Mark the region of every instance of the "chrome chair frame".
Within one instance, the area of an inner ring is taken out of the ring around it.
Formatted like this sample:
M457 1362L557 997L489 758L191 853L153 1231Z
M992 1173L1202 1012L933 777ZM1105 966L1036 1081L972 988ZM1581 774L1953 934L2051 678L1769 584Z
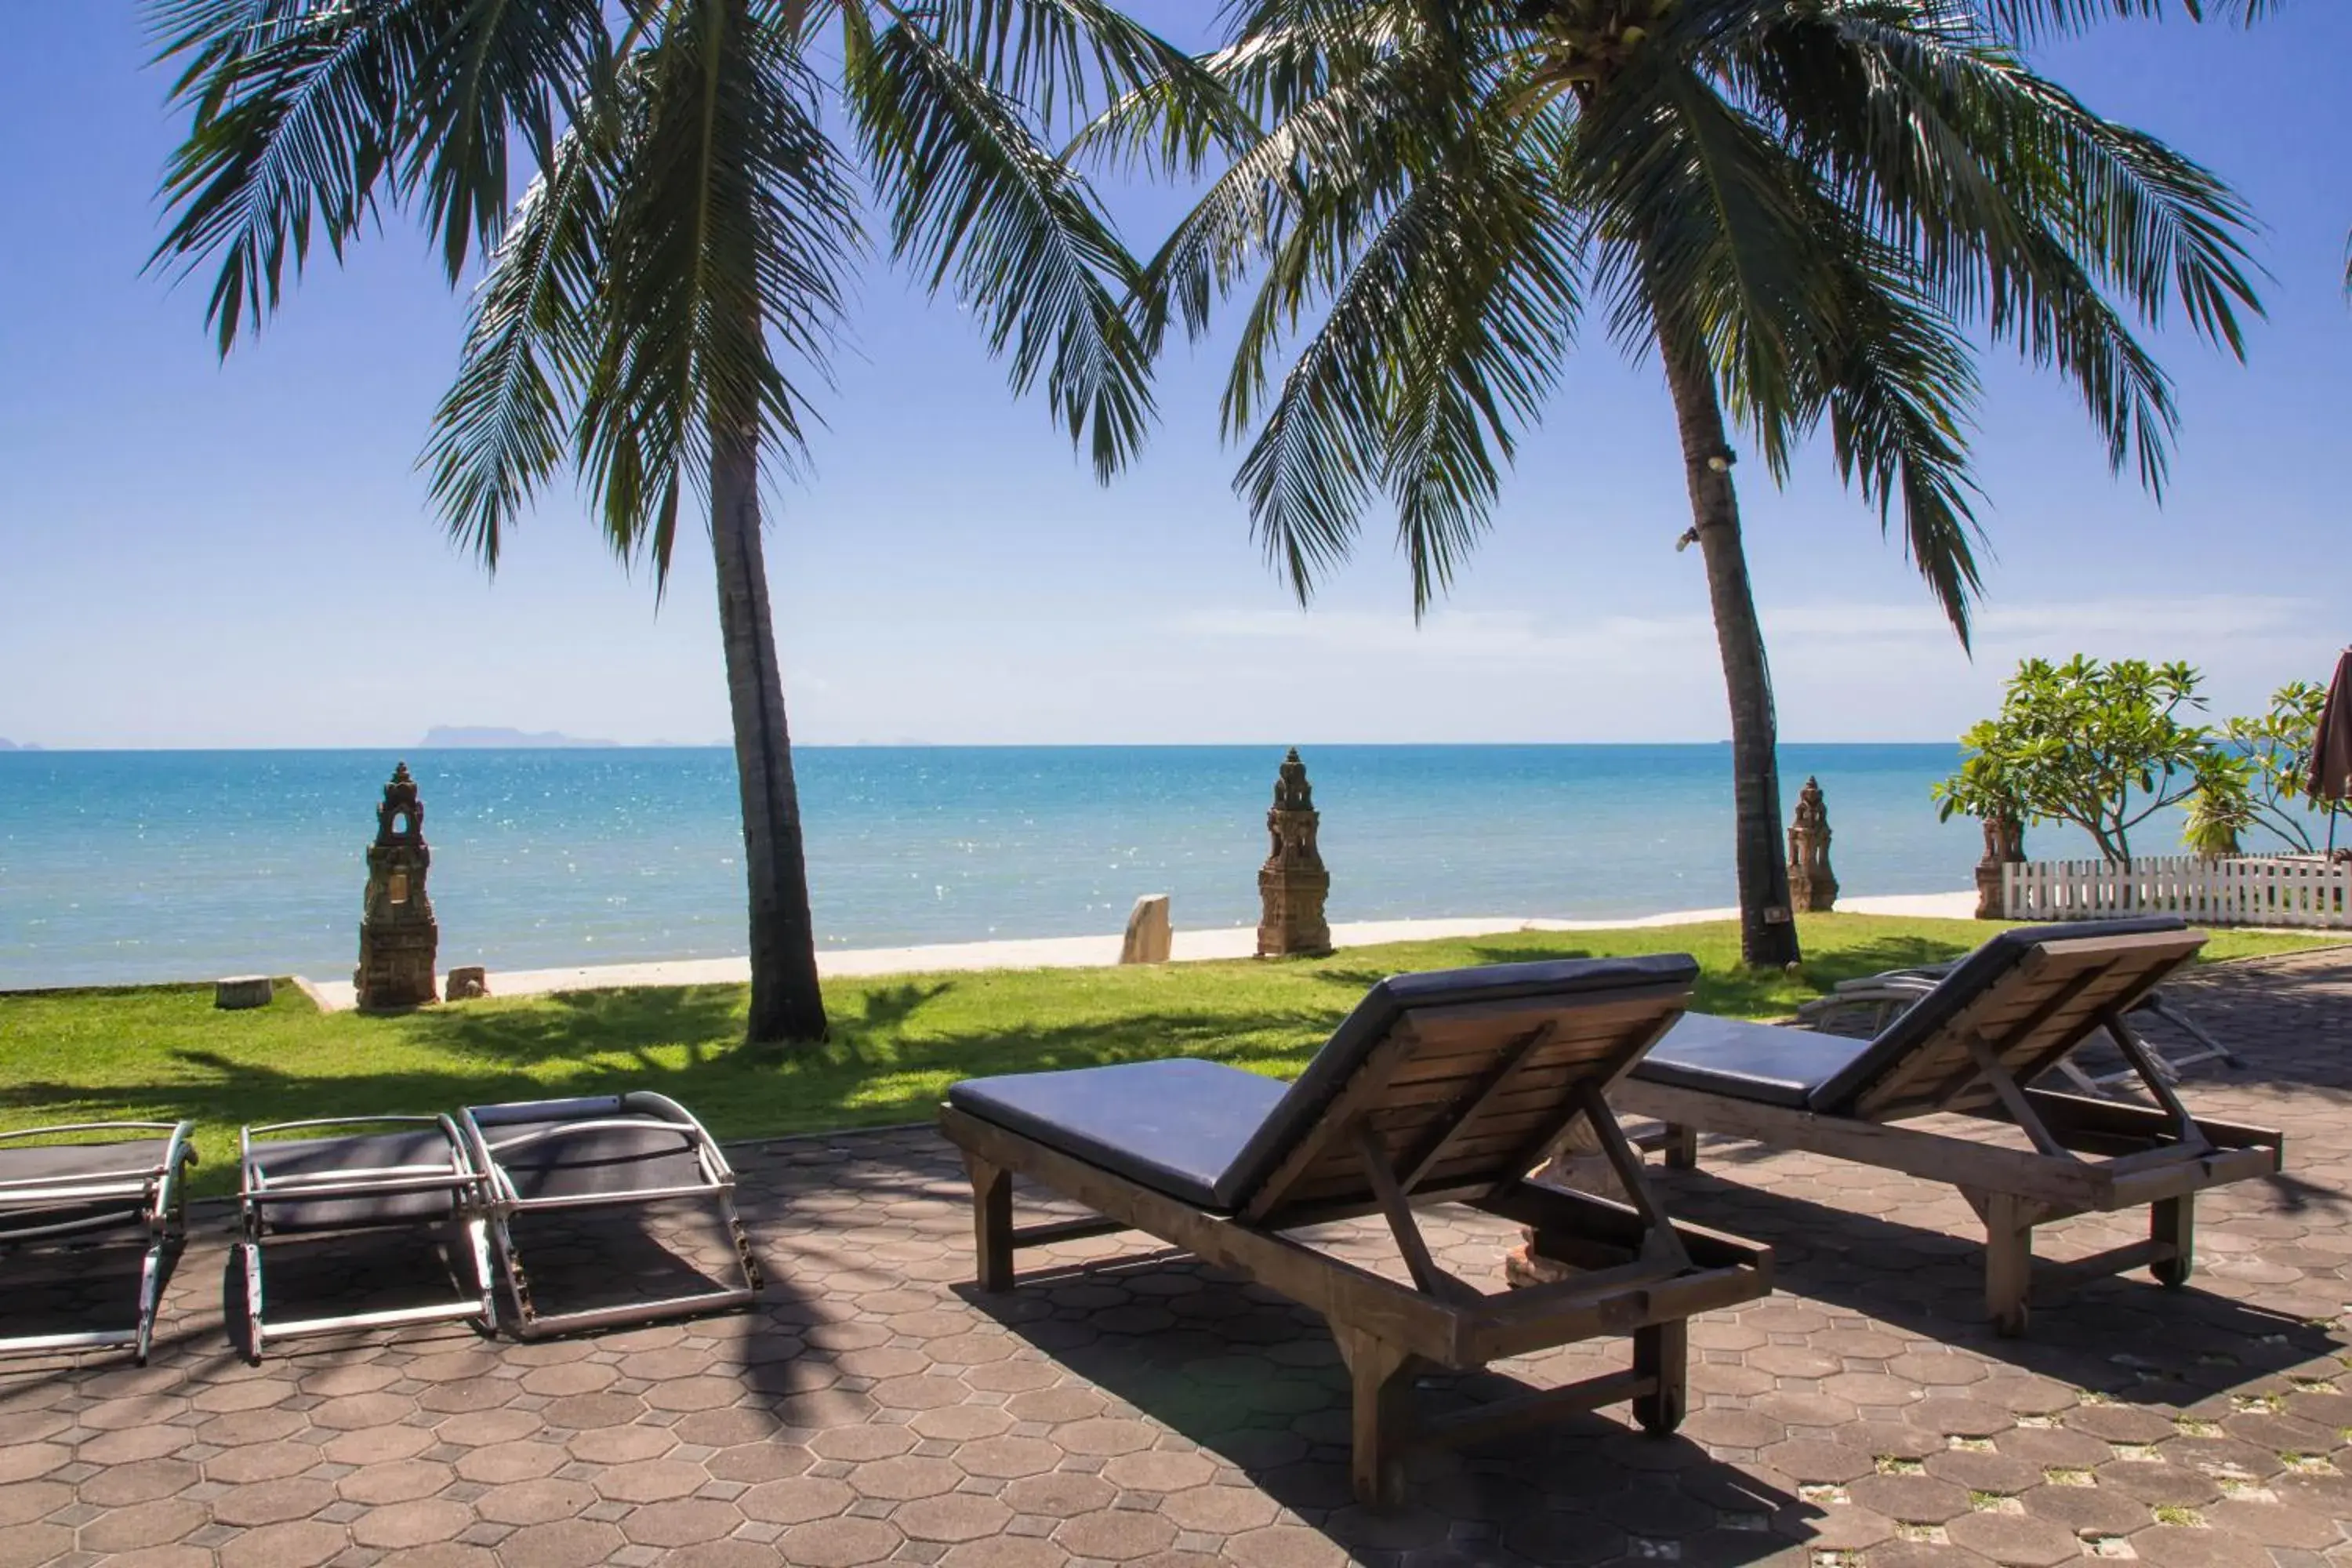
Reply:
M614 1096L467 1107L458 1115L482 1172L491 1240L514 1312L514 1331L522 1339L633 1323L743 1306L756 1300L765 1284L733 1200L736 1178L717 1142L696 1118L667 1095L639 1089ZM646 1301L552 1313L540 1310L510 1222L519 1215L635 1207L666 1201L704 1199L716 1206L735 1251L743 1284ZM558 1194L533 1194L520 1187L507 1158L530 1148L590 1133L625 1131L674 1133L695 1156L701 1179L689 1184ZM530 1130L499 1136L499 1129L532 1123Z
M0 1351L74 1351L130 1345L141 1365L149 1358L167 1257L184 1243L185 1232L184 1166L196 1161L191 1120L173 1121L97 1121L64 1124L0 1132L0 1145L91 1132L138 1131L166 1134L163 1156L152 1165L80 1175L5 1176L5 1152L0 1152L0 1251L139 1226L147 1234L133 1328L0 1337ZM74 1215L39 1224L43 1214Z
M240 1132L240 1215L244 1232L236 1248L245 1286L246 1352L257 1363L268 1342L320 1333L470 1320L487 1335L496 1331L496 1307L483 1179L472 1144L449 1115L331 1117L245 1126ZM263 1259L268 1245L383 1230L416 1228L453 1222L464 1234L475 1287L471 1294L423 1305L320 1315L270 1323L267 1317ZM268 1165L272 1135L321 1129L373 1130L437 1126L449 1157L446 1164L419 1163L271 1175ZM452 1211L449 1222L413 1216L355 1217L351 1225L271 1237L266 1213L275 1204L366 1201L434 1193L450 1194Z

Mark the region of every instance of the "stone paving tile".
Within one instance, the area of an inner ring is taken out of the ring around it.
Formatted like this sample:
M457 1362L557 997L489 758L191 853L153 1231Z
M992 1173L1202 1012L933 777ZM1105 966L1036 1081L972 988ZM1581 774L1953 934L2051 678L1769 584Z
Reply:
M2193 1074L2199 1110L2287 1131L2289 1174L2208 1195L2200 1205L2200 1273L2187 1291L2122 1279L2038 1304L2031 1339L1996 1340L1983 1320L1973 1217L1951 1191L1819 1158L1710 1141L1699 1170L1659 1178L1678 1215L1775 1246L1780 1293L1694 1325L1693 1415L1678 1437L1653 1442L1605 1413L1492 1449L1416 1457L1407 1507L1381 1514L1355 1507L1345 1481L1345 1384L1328 1337L1309 1313L1182 1257L1101 1238L1041 1257L1044 1274L1004 1300L970 1296L967 1194L953 1153L927 1129L838 1135L739 1149L745 1216L773 1283L756 1312L530 1344L482 1341L463 1328L298 1342L250 1369L231 1354L221 1324L225 1217L210 1210L172 1279L154 1363L15 1362L0 1365L0 1563L205 1568L311 1564L462 1568L934 1564L949 1567L1517 1568L1631 1561L1853 1568L1961 1563L2045 1568L2090 1557L2263 1568L2352 1568L2352 951L2219 967L2179 984L2187 1005L2243 1052L2247 1067ZM526 1238L541 1292L720 1264L725 1240L687 1215L640 1226L580 1226ZM1506 1377L1553 1383L1606 1369L1624 1352L1605 1342L1526 1359L1484 1379L1428 1379L1424 1397L1474 1401ZM1507 1228L1440 1210L1430 1240L1449 1268L1495 1281ZM2123 1218L2090 1215L2043 1234L2044 1256L2075 1258L2133 1239ZM1357 1225L1328 1233L1350 1257L1392 1269L1377 1231ZM391 1265L358 1251L342 1268L359 1285ZM60 1278L102 1310L111 1291Z

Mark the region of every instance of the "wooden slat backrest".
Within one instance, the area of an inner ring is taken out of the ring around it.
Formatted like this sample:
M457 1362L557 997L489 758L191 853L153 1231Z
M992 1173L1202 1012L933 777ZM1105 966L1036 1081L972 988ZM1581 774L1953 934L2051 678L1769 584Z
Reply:
M1247 1216L1264 1221L1292 1206L1354 1199L1369 1193L1362 1160L1349 1131L1366 1127L1388 1164L1417 1189L1521 1177L1576 1116L1576 1086L1590 1079L1604 1089L1625 1072L1676 1021L1689 999L1686 986L1663 984L1564 996L1408 1009L1349 1081L1310 1136L1303 1139L1245 1207Z
M2011 968L1956 1012L1937 1033L1864 1090L1855 1101L1854 1114L1870 1121L1889 1121L1936 1111L1975 1110L1993 1098L1968 1046L1969 1034L1982 1038L2021 1085L2045 1072L2098 1026L2103 1016L2130 1008L2194 955L2207 939L2194 931L2082 938L2037 944Z

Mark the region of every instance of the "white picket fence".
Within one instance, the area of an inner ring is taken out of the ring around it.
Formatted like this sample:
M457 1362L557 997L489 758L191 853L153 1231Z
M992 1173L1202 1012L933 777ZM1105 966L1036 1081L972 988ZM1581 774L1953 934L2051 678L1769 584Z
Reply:
M2137 858L2128 864L2093 860L2026 861L2007 866L2003 879L2005 913L2014 921L2070 921L2121 919L2149 913L2173 913L2203 924L2352 929L2352 863L2326 861L2317 857L2257 857L2210 859L2190 855Z

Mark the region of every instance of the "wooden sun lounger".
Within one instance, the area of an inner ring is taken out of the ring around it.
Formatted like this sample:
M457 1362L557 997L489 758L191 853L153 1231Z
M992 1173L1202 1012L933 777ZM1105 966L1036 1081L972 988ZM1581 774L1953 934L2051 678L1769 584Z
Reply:
M1685 1006L1697 966L1678 957L1523 964L1398 977L1377 984L1292 1086L1215 1063L1176 1059L966 1081L952 1087L940 1123L963 1152L972 1182L981 1289L1012 1289L1017 1250L1082 1237L1141 1230L1290 1297L1328 1319L1353 1382L1353 1487L1367 1503L1398 1500L1407 1447L1482 1441L1555 1415L1628 1401L1650 1432L1671 1432L1685 1412L1688 1317L1769 1292L1769 1250L1668 1220L1653 1197L1602 1093L1664 1031ZM1406 1404L1417 1366L1460 1370L1603 1334L1633 1336L1630 1369L1436 1420L1415 1421ZM1439 1267L1416 1225L1415 1206L1456 1202L1530 1226L1535 1252L1579 1270L1563 1283L1486 1295ZM1588 1117L1633 1200L1630 1205L1533 1185L1523 1179L1579 1116ZM1287 1234L1316 1223L1376 1214L1385 1218L1411 1283L1351 1264ZM1015 1226L1011 1201L1016 1175L1088 1206L1104 1218Z
M2167 1287L2185 1284L2193 1266L2194 1194L2206 1188L2273 1173L2283 1167L2279 1131L2191 1117L2127 1019L2156 986L2190 961L2207 939L2169 917L2019 928L1996 935L1869 1041L1689 1015L1611 1093L1618 1110L1667 1124L1646 1146L1664 1146L1670 1164L1694 1165L1701 1130L1845 1159L1955 1185L1984 1221L1988 1237L1986 1302L1998 1331L2013 1336L2027 1328L2033 1226L2079 1214L2148 1207L2149 1238L2046 1271L2053 1282L2147 1268ZM2152 1109L2028 1087L2098 1030L2111 1035L2156 1106ZM2032 1147L2021 1149L1900 1125L1941 1111L2014 1124Z
M192 1122L106 1121L26 1129L0 1134L0 1256L30 1247L91 1241L130 1231L146 1237L132 1328L0 1336L0 1351L64 1351L129 1346L142 1365L149 1357L165 1262L184 1238L184 1167L194 1161ZM109 1142L86 1141L95 1134L113 1134Z
M257 1363L269 1341L331 1331L470 1320L487 1335L497 1329L482 1173L469 1144L449 1116L441 1115L323 1119L243 1128L241 1134L240 1215L244 1233L236 1249L245 1291L243 1312L247 1354ZM450 1261L463 1278L454 1297L416 1304L270 1321L264 1279L266 1253L273 1245L360 1232L421 1228L455 1230L461 1241ZM300 1131L317 1135L294 1139L278 1135Z
M1828 1033L1871 1037L1929 994L1958 965L1957 962L1897 969L1840 983L1830 994L1799 1006L1798 1026ZM2185 1053L2166 1053L2143 1037L2139 1042L2156 1070L2170 1083L2179 1083L2182 1068L2215 1061L2233 1068L2242 1065L2237 1056L2159 989L2154 989L2130 1009L2130 1016L2155 1018L2188 1037L2195 1047ZM2079 1063L2080 1048L2058 1061L2055 1070L2084 1093L2104 1096L2117 1086L2139 1084L2137 1072L2131 1065L2094 1074Z
M472 1107L460 1111L459 1121L481 1172L491 1239L516 1316L515 1331L524 1338L699 1313L750 1304L764 1284L733 1201L735 1176L716 1142L687 1110L664 1095L646 1090L620 1095ZM741 1282L659 1298L550 1313L537 1301L511 1227L518 1215L563 1211L626 1209L682 1201L702 1203L713 1209L730 1239Z

